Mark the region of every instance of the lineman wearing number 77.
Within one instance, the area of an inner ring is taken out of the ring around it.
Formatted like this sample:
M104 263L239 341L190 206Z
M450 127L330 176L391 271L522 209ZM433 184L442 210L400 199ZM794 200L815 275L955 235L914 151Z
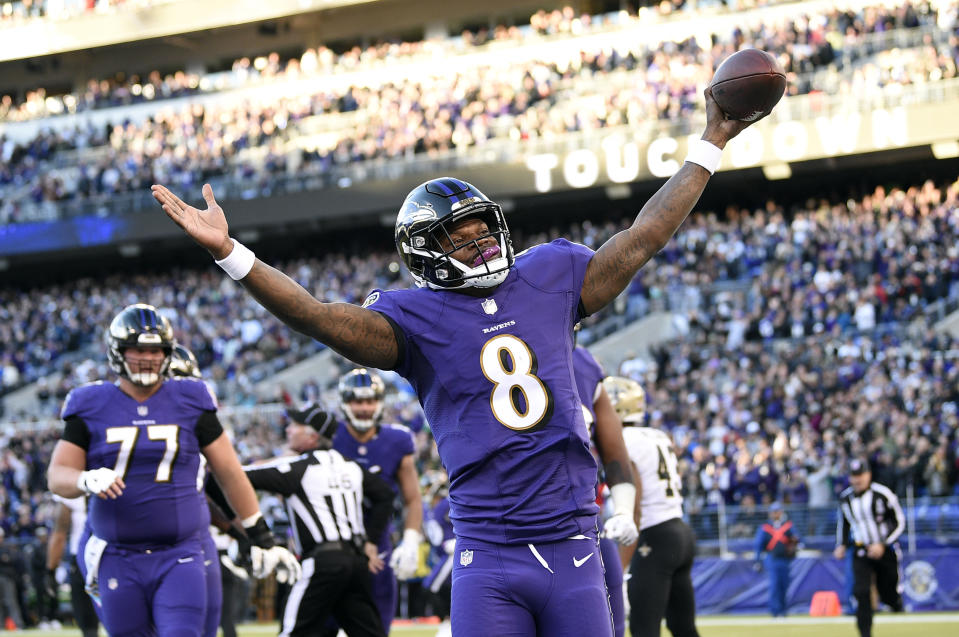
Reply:
M109 635L161 635L165 637L200 637L205 626L207 590L203 548L210 518L202 482L201 453L234 510L240 515L253 546L251 553L254 575L260 578L280 565L295 579L300 569L294 556L276 544L259 510L257 498L217 417L215 399L201 379L166 377L175 343L172 325L150 305L136 304L123 309L112 321L107 332L108 359L119 380L115 383L98 382L80 386L69 393L63 407L64 431L53 452L47 480L51 491L64 498L91 495L87 523L78 548L78 563L86 588Z
M456 534L451 617L454 636L490 635L609 636L613 630L600 558L588 559L597 552L596 462L592 455L573 375L573 325L613 301L648 260L664 246L694 206L719 162L722 147L748 124L726 119L707 89L707 124L702 140L692 145L688 161L645 205L631 227L616 235L597 251L561 239L514 254L502 208L475 187L456 178L437 178L412 189L400 208L395 227L396 248L419 287L407 290L373 291L362 306L320 302L290 278L254 257L250 250L230 238L226 217L208 185L203 188L205 211L188 205L162 185L153 185L153 194L167 215L206 250L268 310L296 330L317 339L361 366L397 371L415 387L450 478L450 515ZM623 541L634 535L632 495L621 488L622 502L613 503L623 520L609 520L606 528L624 530Z

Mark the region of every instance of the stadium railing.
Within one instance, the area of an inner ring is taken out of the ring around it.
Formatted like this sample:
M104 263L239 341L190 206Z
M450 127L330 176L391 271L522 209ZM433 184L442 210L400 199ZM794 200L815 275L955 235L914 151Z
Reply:
M745 507L727 504L720 498L717 503L686 514L686 519L696 534L699 554L731 557L745 555L750 558L755 552L756 530L769 519L768 506ZM959 494L946 497L917 496L914 489L909 488L901 501L906 518L906 529L900 541L906 551L913 554L917 549L954 545L959 541ZM787 518L792 521L802 548L811 550L830 551L836 546L838 513L838 502L831 506L810 508L804 504L789 504L782 506Z

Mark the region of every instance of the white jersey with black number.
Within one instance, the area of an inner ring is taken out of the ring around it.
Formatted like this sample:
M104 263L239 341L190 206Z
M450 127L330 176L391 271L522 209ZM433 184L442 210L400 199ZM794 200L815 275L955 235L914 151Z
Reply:
M83 531L87 516L87 501L85 496L81 496L74 498L64 498L54 494L53 499L64 504L70 510L71 516L71 527L68 542L68 550L71 555L77 555L80 541Z
M623 430L623 436L630 459L635 464L642 487L640 531L675 518L681 518L683 514L682 507L681 483L678 471L678 463L670 438L661 431L647 427L626 426Z

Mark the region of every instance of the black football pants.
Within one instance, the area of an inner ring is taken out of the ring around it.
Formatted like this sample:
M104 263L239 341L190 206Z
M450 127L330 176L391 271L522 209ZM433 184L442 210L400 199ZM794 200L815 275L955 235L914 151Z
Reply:
M643 530L640 536L637 551L631 563L631 577L627 585L627 592L630 603L630 630L633 637L659 637L662 619L665 615L667 627L674 637L699 637L695 625L695 600L691 577L691 570L695 553L695 537L689 526L678 517Z
M293 585L288 598L282 619L280 637L314 637L324 634L328 619L332 616L349 637L385 637L385 632L372 594L372 576L369 570L367 557L349 546L342 550L326 550L317 552L302 561L302 578Z
M883 556L877 560L867 557L865 547L857 547L853 557L854 595L857 601L857 623L861 637L871 637L871 630L873 615L871 588L874 576L880 600L896 612L903 611L903 603L899 588L899 563L897 548L887 546Z

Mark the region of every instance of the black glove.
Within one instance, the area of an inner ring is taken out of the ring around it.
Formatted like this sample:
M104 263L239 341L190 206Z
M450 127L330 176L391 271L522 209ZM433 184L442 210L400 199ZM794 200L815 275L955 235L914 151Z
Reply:
M56 600L58 596L59 585L56 578L56 572L52 569L47 569L44 574L43 579L43 588L46 595L50 598Z
M235 526L231 526L227 532L230 537L234 538L237 542L236 555L231 551L229 556L235 565L249 571L252 565L250 551L252 544L248 536Z
M256 546L267 549L274 547L276 544L274 537L262 515L253 526L244 529L251 543Z

